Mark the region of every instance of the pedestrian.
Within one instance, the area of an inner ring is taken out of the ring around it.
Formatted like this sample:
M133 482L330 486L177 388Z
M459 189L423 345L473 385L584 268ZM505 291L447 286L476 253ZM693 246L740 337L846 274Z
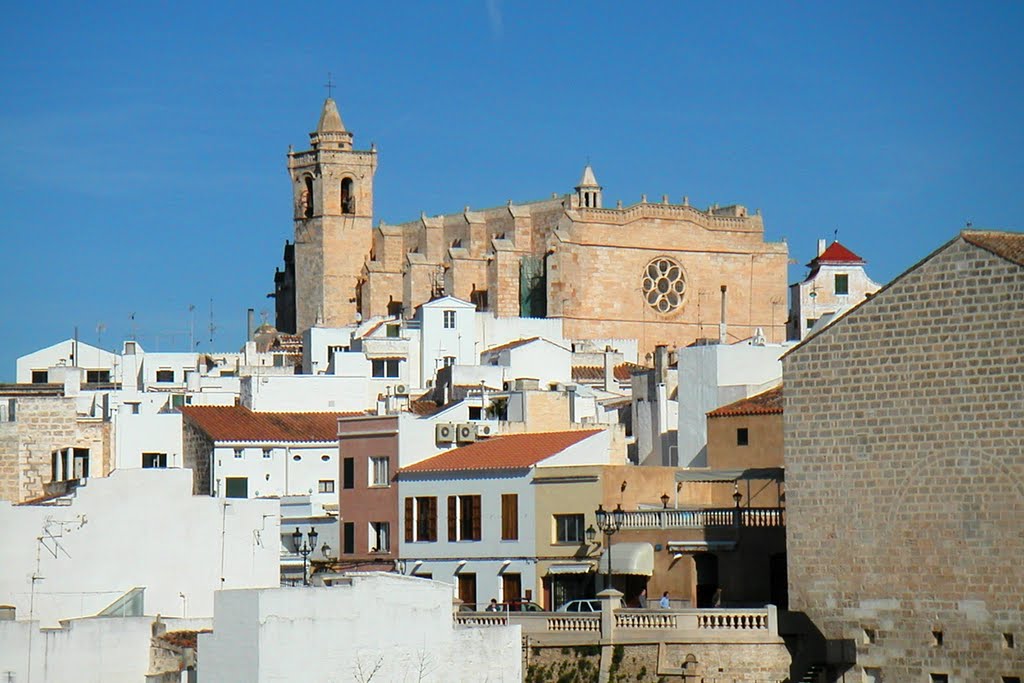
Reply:
M487 606L485 611L490 612L494 612L501 611L501 607L498 604L495 598L492 598L489 605Z
M670 601L668 595L668 591L665 591L659 601L659 606L663 609L670 609Z
M639 606L642 610L647 608L647 592L645 587L640 593L638 598Z

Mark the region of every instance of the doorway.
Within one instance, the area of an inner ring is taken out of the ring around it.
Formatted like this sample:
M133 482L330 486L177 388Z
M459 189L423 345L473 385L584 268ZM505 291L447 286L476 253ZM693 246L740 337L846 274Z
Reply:
M718 600L719 581L718 572L718 559L716 555L709 553L694 554L694 560L696 579L696 607L701 608L715 607Z
M458 596L465 607L475 611L476 609L477 598L476 573L460 573L457 578L458 592Z
M517 573L504 573L502 576L502 600L507 603L519 601L522 596L521 575Z

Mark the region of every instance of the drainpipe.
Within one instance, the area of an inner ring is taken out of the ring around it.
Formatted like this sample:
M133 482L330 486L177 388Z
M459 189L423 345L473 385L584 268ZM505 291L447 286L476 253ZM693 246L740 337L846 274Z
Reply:
M721 307L719 331L719 344L727 344L727 331L726 314L727 292L727 285L721 285Z

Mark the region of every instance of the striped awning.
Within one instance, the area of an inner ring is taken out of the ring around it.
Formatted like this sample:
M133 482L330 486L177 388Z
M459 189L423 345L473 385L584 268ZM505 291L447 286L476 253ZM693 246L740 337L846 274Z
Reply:
M559 563L550 565L547 572L549 574L584 574L594 571L595 567L592 563Z
M606 548L599 561L599 572L604 573L608 572L608 558L611 554L611 573L619 575L638 575L649 576L653 575L654 553L653 546L649 543L612 543L610 550Z

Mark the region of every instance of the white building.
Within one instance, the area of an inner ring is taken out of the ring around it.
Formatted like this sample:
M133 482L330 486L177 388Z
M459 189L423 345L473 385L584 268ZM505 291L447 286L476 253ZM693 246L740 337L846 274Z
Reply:
M707 467L707 413L721 406L760 393L782 382L782 366L779 359L793 344L754 344L750 340L729 345L719 344L687 347L677 350L678 394L678 452L670 455L674 460L662 464L686 467Z
M549 340L537 337L514 341L485 350L481 355L481 365L503 367L506 382L524 378L536 379L542 389L553 385L570 383L572 379L572 352L570 348Z
M442 583L384 573L350 574L330 587L224 591L217 593L213 632L199 634L199 672L201 680L222 683L257 683L315 681L338 683L374 681L435 683L521 683L521 630L518 625L479 628L455 627L452 615L451 587Z
M864 268L866 261L836 241L825 249L825 240L819 240L817 256L806 265L811 270L805 280L790 286L790 300L791 312L787 327L788 338L792 340L803 339L816 322L824 317L840 315L880 289L881 285L870 279Z
M0 501L0 601L15 606L19 618L38 621L44 626L55 625L58 620L94 615L136 589L142 589L143 613L177 616L210 616L213 609L213 592L221 588L276 586L279 581L279 553L278 502L216 499L192 496L192 473L187 470L136 470L115 471L107 478L91 479L71 495L42 504L13 506Z
M104 383L120 381L119 360L117 354L75 339L69 339L20 357L16 360L16 382L20 384L35 383L62 382L57 376L49 377L51 368L78 367L85 371L84 381L90 383Z
M184 420L184 437L185 463L196 470L196 493L223 496L230 498L273 497L292 495L335 494L339 472L338 455L338 418L356 413L254 412L243 406L186 406L180 409Z
M535 507L534 476L545 467L611 463L611 433L604 430L581 430L577 431L515 434L496 437L445 452L401 469L397 475L401 537L398 550L408 573L453 583L457 586L457 595L465 604L482 608L491 597L503 601L522 597L522 590L536 585L537 540L533 514Z

